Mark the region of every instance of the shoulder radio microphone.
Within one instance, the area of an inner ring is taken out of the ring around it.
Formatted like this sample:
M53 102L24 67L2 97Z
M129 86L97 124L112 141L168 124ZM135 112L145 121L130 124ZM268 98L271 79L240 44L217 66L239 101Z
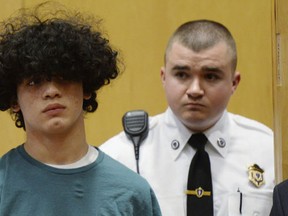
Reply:
M140 145L147 136L149 131L149 118L147 112L146 112L142 110L134 110L126 112L122 118L122 122L125 133L132 142L134 146L134 150L136 162L136 167L138 175L139 173L139 159Z

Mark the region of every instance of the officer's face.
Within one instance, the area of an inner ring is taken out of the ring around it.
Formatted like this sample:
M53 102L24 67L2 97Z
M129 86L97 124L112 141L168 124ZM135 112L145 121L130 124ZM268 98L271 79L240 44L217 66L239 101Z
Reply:
M227 105L231 96L234 92L240 80L240 74L237 72L233 73L231 65L231 58L230 51L225 43L221 42L212 47L199 52L195 52L185 47L176 41L166 55L166 63L165 67L161 68L161 78L165 91L167 100L169 105L175 114L182 122L187 127L193 131L203 131L214 125L221 116Z

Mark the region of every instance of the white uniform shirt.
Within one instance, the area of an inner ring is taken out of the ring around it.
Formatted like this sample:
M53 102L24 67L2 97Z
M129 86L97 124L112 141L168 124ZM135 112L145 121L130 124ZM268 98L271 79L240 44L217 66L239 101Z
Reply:
M220 120L211 128L204 132L209 141L205 148L210 157L212 174L214 207L214 216L230 216L241 215L240 212L246 216L250 215L257 216L269 215L272 204L272 193L274 185L274 158L273 135L271 129L256 121L237 115L229 113L226 110ZM191 161L196 151L186 143L191 136L191 132L180 122L169 108L165 113L149 118L149 133L147 137L140 146L140 156L139 160L140 174L147 179L155 192L162 211L163 216L186 216L186 194L188 174ZM123 131L100 146L100 149L136 172L136 165L133 144L127 137ZM257 188L253 183L249 181L248 167L255 164L264 170L263 176L265 183ZM242 195L242 204L239 196Z

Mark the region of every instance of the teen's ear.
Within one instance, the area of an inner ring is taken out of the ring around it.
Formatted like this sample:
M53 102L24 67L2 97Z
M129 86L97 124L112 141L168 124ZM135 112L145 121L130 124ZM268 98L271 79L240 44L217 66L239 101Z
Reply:
M15 113L19 112L21 110L19 105L17 104L19 103L16 103L11 106L11 110Z
M11 101L10 102L10 110L14 113L16 113L20 111L21 109L19 103L18 105L18 100L17 95L16 97L12 97Z
M84 97L83 95L84 100L89 100L91 98L91 94L90 93L88 94L89 93L84 93Z

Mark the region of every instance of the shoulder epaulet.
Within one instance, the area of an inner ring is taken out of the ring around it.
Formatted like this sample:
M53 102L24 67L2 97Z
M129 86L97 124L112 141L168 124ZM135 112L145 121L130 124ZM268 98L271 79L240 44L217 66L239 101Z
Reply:
M273 135L273 133L272 129L260 122L253 119L248 118L240 115L229 113L229 114L232 118L235 123L240 126L244 127L248 129L261 131L270 135Z

